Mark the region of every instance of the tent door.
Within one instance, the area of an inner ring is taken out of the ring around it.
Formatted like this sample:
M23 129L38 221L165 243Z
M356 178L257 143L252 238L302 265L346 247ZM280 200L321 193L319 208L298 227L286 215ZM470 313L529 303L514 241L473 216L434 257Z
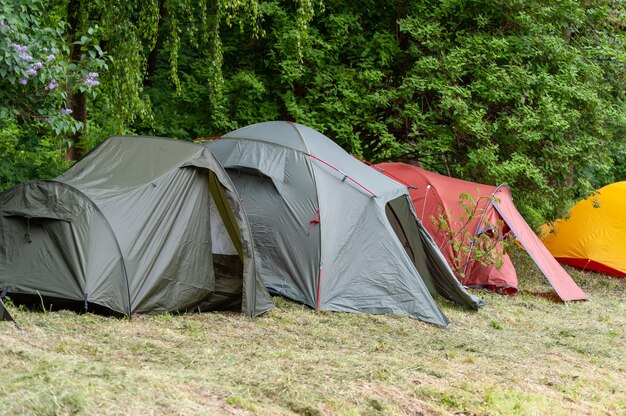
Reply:
M244 254L241 239L241 231L224 190L218 179L212 171L208 171L208 180L210 195L210 219L212 258L215 277L215 290L210 296L193 309L202 310L237 309L241 308L243 289L243 266Z
M14 213L4 213L2 220L2 231L3 244L8 250L5 257L6 265L6 273L14 277L14 281L25 288L39 288L40 295L63 297L69 300L78 301L83 305L86 268L85 248L79 231L75 229L72 221L66 218L31 217ZM54 261L47 267L37 261L43 254Z
M392 205L396 200L386 203L385 212L390 223L396 235L402 244L405 250L411 259L414 264L416 260L415 254L412 246L408 237L398 213L394 209ZM401 199L405 199L402 196Z
M385 209L386 214L392 228L405 249L409 257L415 266L419 274L429 290L431 294L437 293L436 285L430 269L423 245L417 220L411 209L411 203L408 196L404 195L390 201L386 204Z

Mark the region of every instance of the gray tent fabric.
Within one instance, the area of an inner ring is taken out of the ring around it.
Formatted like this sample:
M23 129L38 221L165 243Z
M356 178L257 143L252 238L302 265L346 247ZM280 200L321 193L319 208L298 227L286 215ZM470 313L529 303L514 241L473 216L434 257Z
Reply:
M442 256L434 255L438 248L424 235L410 205L406 188L355 159L321 133L300 124L276 121L261 123L242 128L205 144L227 170L240 195L254 235L259 269L269 290L318 309L353 312L406 314L430 323L446 326L448 321L431 296L437 292L473 308L480 306L482 301L463 290Z
M100 306L121 314L179 311L191 308L205 310L240 304L244 314L254 316L271 309L273 305L255 265L253 242L249 226L235 189L227 174L208 149L192 143L153 137L111 137L55 180L27 182L0 194L0 289L12 294L33 295Z

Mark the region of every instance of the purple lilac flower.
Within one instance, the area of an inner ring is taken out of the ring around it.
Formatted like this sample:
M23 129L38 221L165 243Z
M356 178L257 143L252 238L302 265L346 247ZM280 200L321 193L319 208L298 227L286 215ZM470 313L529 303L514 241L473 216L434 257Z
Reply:
M46 58L48 62L53 61L55 59L55 55L53 54L51 54L46 57Z
M18 52L18 56L23 60L27 62L33 61L33 57L27 53L27 46L23 46L18 44L13 44L14 49Z
M99 85L99 81L97 81L99 74L95 72L91 72L83 79L84 84L90 87L95 87Z
M63 108L65 109L61 109L61 113L67 115L69 115L73 113L73 110L70 108Z
M19 83L22 85L26 85L28 81L29 80L25 77L23 77L19 79Z
M43 48L43 49L45 53L48 53L49 51L50 50L46 47Z
M29 76L35 76L37 75L37 71L43 67L43 65L41 62L37 62L35 63L30 65L28 70L26 71Z
M50 83L47 85L45 89L48 90L53 90L57 88L58 88L58 84L56 80L54 79L52 79Z

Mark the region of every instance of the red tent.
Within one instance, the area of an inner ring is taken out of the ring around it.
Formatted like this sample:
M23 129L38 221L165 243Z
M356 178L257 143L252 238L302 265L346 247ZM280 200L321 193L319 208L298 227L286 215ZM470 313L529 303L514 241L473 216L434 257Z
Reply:
M385 163L373 166L388 176L408 186L417 215L451 264L453 258L465 257L466 253L455 252L447 234L437 228L431 217L438 218L441 214L453 232L464 226L474 237L484 233L494 233L500 236L510 231L521 243L563 301L583 300L588 298L548 251L514 206L510 189L502 185L497 187L465 181L430 172L414 166L402 163ZM467 286L488 288L510 294L517 292L517 276L508 254L504 254L502 267L498 269L493 265L483 265L476 261L463 265L465 277L460 281ZM466 210L459 202L461 194L470 194L476 204L476 215L467 220ZM471 244L468 237L467 245Z

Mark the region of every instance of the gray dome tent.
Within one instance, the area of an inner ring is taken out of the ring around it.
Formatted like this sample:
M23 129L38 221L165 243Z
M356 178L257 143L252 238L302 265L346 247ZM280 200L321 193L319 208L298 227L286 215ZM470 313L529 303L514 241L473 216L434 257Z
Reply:
M38 296L53 304L84 304L85 308L105 308L116 313L155 312L232 307L241 304L242 312L251 316L269 310L273 305L257 273L251 234L234 188L226 173L208 149L187 142L158 138L136 137L111 137L61 176L51 181L34 181L19 185L0 194L0 289L16 298Z
M228 172L239 193L254 235L259 269L269 290L317 309L354 312L407 314L425 321L445 326L448 322L431 295L437 293L474 309L482 305L482 301L468 293L458 282L439 250L418 221L413 211L407 188L355 159L324 135L303 125L287 122L265 122L242 128L206 144Z

